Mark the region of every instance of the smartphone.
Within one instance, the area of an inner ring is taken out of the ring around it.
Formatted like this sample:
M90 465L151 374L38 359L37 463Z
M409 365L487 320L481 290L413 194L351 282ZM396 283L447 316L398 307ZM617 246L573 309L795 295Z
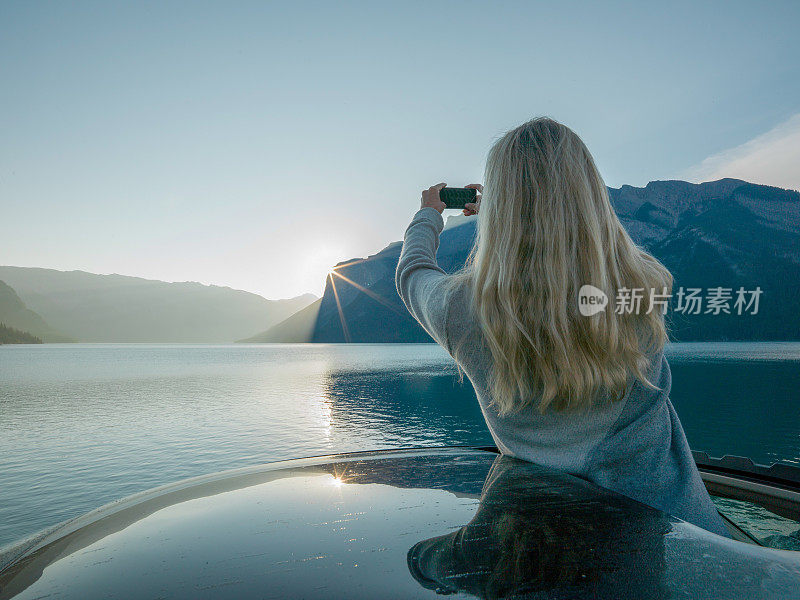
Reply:
M444 202L448 209L464 209L466 203L472 203L476 202L477 192L474 188L456 188L446 187L441 189L439 193L441 201Z

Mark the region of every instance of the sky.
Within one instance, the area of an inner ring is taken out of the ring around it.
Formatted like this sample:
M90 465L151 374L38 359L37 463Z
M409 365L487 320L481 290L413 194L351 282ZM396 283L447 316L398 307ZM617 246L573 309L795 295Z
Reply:
M327 271L338 262L372 254L399 238L419 205L420 190L442 181L454 187L480 181L487 150L500 134L534 116L547 115L572 127L588 143L608 186L641 185L660 179L712 180L727 176L800 190L800 2L365 2L16 2L0 1L0 264L123 274L170 281L196 281L251 291L272 299L322 292Z

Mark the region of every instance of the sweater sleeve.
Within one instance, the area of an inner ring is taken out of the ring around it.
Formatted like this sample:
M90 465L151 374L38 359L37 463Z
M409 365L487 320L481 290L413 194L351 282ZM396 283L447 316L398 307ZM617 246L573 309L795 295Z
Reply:
M439 243L439 234L444 226L442 215L433 208L425 207L416 213L406 231L403 245L397 268L395 281L398 293L411 314L434 340L450 352L449 342L446 330L448 304L446 300L446 292L443 284L447 275L437 264L436 253Z

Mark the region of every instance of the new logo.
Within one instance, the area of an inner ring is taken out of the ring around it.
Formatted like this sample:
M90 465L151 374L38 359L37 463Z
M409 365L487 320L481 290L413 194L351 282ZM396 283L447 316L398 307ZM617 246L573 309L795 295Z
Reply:
M579 291L578 298L578 306L580 313L584 316L592 316L600 312L604 311L608 303L608 297L603 291L591 285L582 285Z

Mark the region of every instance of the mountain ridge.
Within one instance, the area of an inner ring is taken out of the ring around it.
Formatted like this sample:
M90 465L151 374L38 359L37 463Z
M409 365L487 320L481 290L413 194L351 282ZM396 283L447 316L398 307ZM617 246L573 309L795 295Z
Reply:
M668 314L673 340L684 341L776 339L800 340L800 316L794 308L800 295L800 192L726 178L697 184L678 180L653 181L641 188L627 185L608 189L610 200L623 225L636 243L652 253L674 273L676 291L681 287L761 287L764 291L760 313L756 315L696 315ZM308 339L291 341L331 342L432 342L430 338L408 313L394 290L394 272L402 244L394 242L369 258L344 261L335 270L342 276L328 279L312 334ZM452 272L462 265L474 241L475 219L444 229L436 259L445 271ZM285 331L292 330L294 316L278 326ZM265 331L260 341L271 341Z
M103 275L80 270L66 271L36 267L0 266L0 278L14 288L22 301L60 331L77 340L88 342L229 342L246 337L277 323L316 300L316 296L305 294L290 299L268 300L255 293L223 286L208 285L197 282L168 282L118 274Z
M27 334L42 341L53 342L68 342L72 340L52 328L39 314L27 307L14 289L5 282L0 279L0 323L13 330L18 334Z

